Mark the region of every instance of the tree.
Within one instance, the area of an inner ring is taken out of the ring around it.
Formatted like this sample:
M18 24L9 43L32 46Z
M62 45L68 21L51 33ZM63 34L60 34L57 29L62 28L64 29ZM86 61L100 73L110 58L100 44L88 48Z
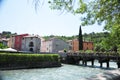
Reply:
M52 0L54 1L49 0L50 5L51 3L51 8L54 9L61 10L65 10L71 12L75 14L84 14L84 16L80 19L83 21L82 25L90 25L96 23L94 22L98 22L98 24L102 24L100 23L105 22L105 29L109 29L112 28L113 24L114 26L118 24L119 24L120 20L119 21L120 15L120 0L92 0L88 2L86 2L83 0L78 0L80 1L76 0Z
M83 40L81 27L80 25L79 32L79 39L78 37L79 43L79 50L83 50Z
M108 47L113 50L116 51L118 50L116 49L120 50L120 27L118 26L114 26L111 31L110 35L106 40L105 39L106 47Z
M0 48L3 49L8 47L4 45L3 45L0 41Z
M109 45L111 47L114 45L118 47L119 45L120 47L120 40L119 42L120 38L119 34L120 26L120 0L93 0L86 2L84 1L86 0L51 0L48 2L52 5L50 7L53 9L61 10L65 10L74 14L84 14L83 17L82 15L80 15L81 16L81 21L82 21L81 25L85 26L86 25L91 25L96 23L96 21L99 25L103 23L105 24L104 29L108 30L110 33L110 34L109 38L105 41L109 40L110 42L106 45Z

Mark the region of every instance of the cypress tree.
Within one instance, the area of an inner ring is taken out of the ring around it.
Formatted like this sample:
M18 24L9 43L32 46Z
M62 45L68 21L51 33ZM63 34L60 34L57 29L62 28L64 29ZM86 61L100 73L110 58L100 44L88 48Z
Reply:
M83 43L82 32L81 27L80 25L79 32L79 39L78 37L79 43L79 50L83 50Z

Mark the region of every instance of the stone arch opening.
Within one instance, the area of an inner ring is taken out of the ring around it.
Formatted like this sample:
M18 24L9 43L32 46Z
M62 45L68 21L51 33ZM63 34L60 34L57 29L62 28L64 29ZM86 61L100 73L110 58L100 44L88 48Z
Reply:
M33 52L33 48L30 48L29 51Z

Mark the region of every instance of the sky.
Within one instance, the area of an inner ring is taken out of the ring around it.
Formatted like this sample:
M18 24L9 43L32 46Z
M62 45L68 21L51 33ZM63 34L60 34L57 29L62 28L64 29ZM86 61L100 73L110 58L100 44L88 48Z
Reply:
M80 16L71 14L72 13L62 13L61 15L61 11L53 10L50 9L46 1L42 6L38 6L38 8L36 12L35 7L33 4L33 0L3 0L2 4L0 6L0 34L3 31L9 31L13 33L23 34L25 33L38 35L43 36L55 35L62 36L69 36L78 35L79 31L79 27L81 22L80 20ZM84 33L99 32L103 32L103 25L99 26L96 24L94 25L86 26L82 26L82 31L83 35Z

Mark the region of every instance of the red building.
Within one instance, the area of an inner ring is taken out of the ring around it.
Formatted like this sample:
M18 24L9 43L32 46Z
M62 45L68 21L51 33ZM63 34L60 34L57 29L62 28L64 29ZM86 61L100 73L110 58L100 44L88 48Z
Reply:
M85 42L84 40L83 45L83 50L93 50L94 49L93 46L93 42Z
M83 50L93 50L94 49L93 42L89 42L83 41ZM78 39L75 39L70 42L72 47L72 51L79 51L79 43Z
M19 51L21 50L22 42L22 40L24 36L28 36L30 34L19 34L21 35L17 35L15 36L14 49L15 49Z

